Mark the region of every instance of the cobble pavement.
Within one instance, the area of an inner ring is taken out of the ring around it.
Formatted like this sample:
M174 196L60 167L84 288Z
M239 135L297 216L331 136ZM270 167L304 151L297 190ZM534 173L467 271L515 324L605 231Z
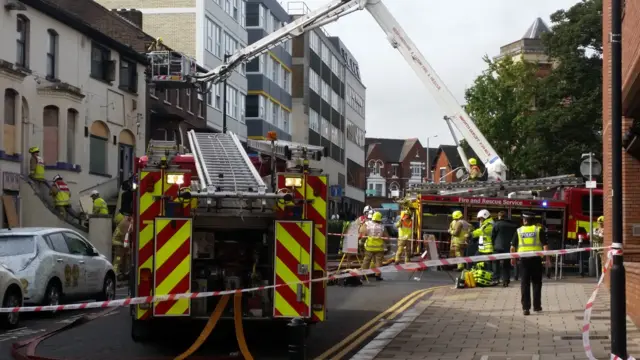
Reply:
M595 286L593 282L563 282L544 283L542 302L543 312L524 316L520 302L520 288L518 282L507 288L500 287L465 289L442 289L435 292L429 299L418 304L404 316L381 333L354 356L351 360L414 359L521 360L545 360L586 359L581 338L584 307ZM602 287L596 300L592 314L590 336L593 353L599 359L608 359L610 355L610 310L609 291ZM631 355L640 355L640 330L627 319L628 349Z

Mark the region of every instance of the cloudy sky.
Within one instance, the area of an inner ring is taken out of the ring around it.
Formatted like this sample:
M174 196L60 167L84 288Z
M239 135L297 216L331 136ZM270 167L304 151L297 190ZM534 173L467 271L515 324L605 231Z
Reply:
M486 54L493 56L497 55L501 46L520 39L536 18L540 17L551 27L549 15L556 10L570 7L580 1L574 0L384 0L387 6L461 104L464 99L464 92L484 68L482 58ZM430 140L430 147L439 144L453 144L453 140L446 125L442 119L444 112L432 98L429 91L418 79L397 51L391 48L384 34L367 11L362 11L344 17L336 23L326 26L326 30L333 36L339 36L358 60L363 81L367 88L366 109L367 137L405 138L416 137L426 146L426 137L439 136ZM304 0L311 9L327 4L329 0Z

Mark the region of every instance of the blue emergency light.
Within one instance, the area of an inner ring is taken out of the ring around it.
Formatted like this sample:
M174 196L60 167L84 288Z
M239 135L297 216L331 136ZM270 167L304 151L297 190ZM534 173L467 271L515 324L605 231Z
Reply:
M542 202L542 206L545 207L549 206L548 205L547 201L546 200Z

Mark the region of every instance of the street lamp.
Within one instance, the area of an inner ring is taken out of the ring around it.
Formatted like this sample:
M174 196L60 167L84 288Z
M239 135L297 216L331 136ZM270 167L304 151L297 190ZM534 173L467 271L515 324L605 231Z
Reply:
M428 136L426 139L426 153L427 173L427 182L431 182L431 164L432 166L430 159L430 139L433 138L437 138L438 136L439 135L434 135L432 136Z

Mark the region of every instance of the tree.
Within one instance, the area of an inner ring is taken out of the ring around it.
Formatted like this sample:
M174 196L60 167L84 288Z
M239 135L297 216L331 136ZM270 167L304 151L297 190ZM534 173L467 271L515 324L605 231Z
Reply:
M539 78L535 75L537 65L514 62L509 59L493 62L484 57L488 67L475 81L472 87L466 91L467 109L480 129L501 156L510 170L512 177L522 176L531 177L578 173L581 154L587 152L601 153L602 107L602 41L601 37L602 19L602 0L583 0L567 10L559 10L551 15L553 32L544 35L543 43L550 58L555 61L554 68L547 77Z

